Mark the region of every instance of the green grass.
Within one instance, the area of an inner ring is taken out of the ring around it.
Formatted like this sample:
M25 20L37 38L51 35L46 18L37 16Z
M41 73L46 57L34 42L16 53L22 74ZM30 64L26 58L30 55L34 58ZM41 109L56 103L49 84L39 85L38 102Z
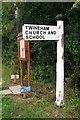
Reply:
M10 69L7 67L3 65L2 66L2 78L3 82L2 86L3 90L4 88L8 88L11 84L11 73L12 73L11 69Z
M2 96L0 96L0 120L2 117ZM2 64L0 62L0 80L2 76ZM0 85L0 89L2 89L2 85Z
M45 85L41 86L37 84L37 87L36 84L32 86L36 87L32 89L34 90L32 91L30 96L27 96L26 100L25 98L24 100L21 96L17 95L7 96L3 96L2 103L3 104L2 107L2 117L5 118L80 118L79 111L80 113L80 98L78 96L77 91L71 91L69 94L66 90L65 97L65 104L63 108L61 108L57 107L54 103L55 102L55 98L54 100L53 98L55 94L56 93L50 93L50 91L48 91L45 87ZM42 91L38 91L41 89ZM42 87L42 89L40 88ZM36 92L35 90L36 88Z
M2 117L2 96L0 96L0 120Z
M4 96L2 98L2 118L80 118L80 113L79 115L80 109L80 99L79 92L72 89L69 89L65 91L64 101L65 103L64 107L60 108L55 105L55 86L51 83L46 83L43 81L36 80L38 81L33 81L32 86L32 91L30 95L28 95L26 99L23 99L22 96L18 95L14 95ZM11 85L10 77L11 71L9 71L7 67L6 70L4 66L3 71L3 80L4 80L3 84L3 88L5 88Z

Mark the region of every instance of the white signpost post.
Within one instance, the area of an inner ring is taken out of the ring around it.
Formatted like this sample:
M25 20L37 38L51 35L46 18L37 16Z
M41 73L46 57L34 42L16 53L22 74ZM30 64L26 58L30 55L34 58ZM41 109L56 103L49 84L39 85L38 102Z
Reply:
M56 65L57 70L56 83L56 101L55 102L57 106L63 106L64 104L64 24L63 19L64 21L64 16L63 15L60 15L56 16L58 30L59 32L59 38L57 42L57 67Z
M57 24L57 26L40 25L24 24L22 27L23 38L26 40L57 40L57 62L56 66L57 64L56 68L57 70L55 71L57 71L56 75L57 73L56 78L56 100L55 102L57 106L63 106L64 104L64 25L63 23L64 17L61 13L60 15L56 16Z

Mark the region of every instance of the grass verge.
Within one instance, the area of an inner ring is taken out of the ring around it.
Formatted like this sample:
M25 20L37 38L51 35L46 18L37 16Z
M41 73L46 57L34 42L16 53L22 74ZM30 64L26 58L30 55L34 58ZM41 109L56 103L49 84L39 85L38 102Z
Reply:
M36 80L38 81L33 81L32 86L32 91L30 95L28 95L26 99L23 99L22 96L18 95L12 95L2 96L2 116L3 120L5 118L11 119L9 118L80 118L80 113L79 115L80 109L80 99L79 92L70 88L65 91L64 101L65 103L64 107L60 108L55 105L55 86L50 83L46 83L43 81ZM4 66L3 69L3 88L9 87L11 84L10 78L11 72L9 69Z
M43 83L43 87L37 84L37 87L35 83L33 90L29 96L28 95L26 99L23 99L21 96L17 95L7 96L3 96L2 101L2 117L5 118L80 118L80 113L79 115L80 107L80 99L78 95L78 92L76 91L71 90L71 91L69 94L66 90L65 94L65 98L64 96L65 100L64 99L65 103L64 107L61 108L57 107L54 103L55 101L54 96L55 98L55 94L54 90L52 94L52 90L48 90L46 89L44 84Z

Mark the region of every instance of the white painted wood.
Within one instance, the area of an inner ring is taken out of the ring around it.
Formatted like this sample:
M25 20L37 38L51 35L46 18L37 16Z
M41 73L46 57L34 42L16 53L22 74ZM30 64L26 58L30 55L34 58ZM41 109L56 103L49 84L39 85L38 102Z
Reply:
M24 40L20 40L20 58L25 58L25 42L24 44L25 41Z
M59 31L59 41L57 41L57 67L56 65L57 69L57 71L56 75L57 73L56 78L56 101L55 102L57 106L63 106L64 104L64 57L62 60L62 57L64 53L64 43L63 46L61 42L62 36L63 34L64 36L64 25L63 21L59 20L58 19L57 24Z
M17 86L13 86L9 87L10 91L14 94L20 94L21 92L20 93L21 86L19 85L15 85Z
M1 90L0 93L2 95L12 94L12 92L8 89L6 90Z
M14 79L14 75L11 75L11 79Z
M63 39L64 34L64 22L62 20L58 20L57 22L57 26L53 26L39 25L34 25L24 24L22 28L23 36L24 39L27 40L58 40L57 43L57 57L56 72L56 100L55 102L57 106L63 106L64 104L64 56L63 58L64 54L64 43L62 45L62 38L64 42L64 37ZM48 34L49 31L54 31L56 32L55 36L54 34ZM39 32L38 36L42 36L42 38L38 37L36 37L37 35L37 33L34 34L33 31L36 32L38 31ZM34 28L37 27L37 29ZM28 37L31 36L33 37ZM43 26L43 30L42 28ZM31 32L33 33L30 33Z
M45 25L37 25L29 24L25 24L22 26L23 38L26 40L58 40L58 27L57 26Z
M19 75L16 75L16 78L19 79Z
M17 75L11 75L11 79L14 79L14 76L16 76L16 79L19 79L19 75L15 74Z

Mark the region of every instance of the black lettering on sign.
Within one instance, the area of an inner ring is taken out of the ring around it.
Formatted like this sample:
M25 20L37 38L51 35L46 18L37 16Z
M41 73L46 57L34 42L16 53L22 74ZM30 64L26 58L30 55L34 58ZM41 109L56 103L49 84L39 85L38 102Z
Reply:
M40 31L39 34L42 34L40 35L45 34L46 34L46 31Z
M45 37L41 35L40 36L38 35L35 36L31 35L30 36L26 36L26 39L45 39Z
M32 26L29 26L29 30L32 30L33 29Z
M26 26L26 29L33 30L49 30L49 27L37 26Z
M54 34L55 36L56 32L57 31L48 31L48 34Z
M54 31L54 36L56 33L56 31Z
M42 32L44 31L40 31L41 36L43 33Z
M46 34L46 31L43 31L43 34Z
M26 39L28 39L28 36L26 36Z
M29 34L32 34L32 31L29 31Z
M39 38L41 39L45 39L43 35L42 37L41 34Z
M26 35L38 35L41 34L39 35L46 34L46 31L26 31L26 33L25 31Z
M27 30L27 26L25 26L26 28Z
M24 32L28 35L28 31Z
M29 39L32 39L32 36L30 34Z
M33 31L34 36L35 34L39 34L39 31Z

